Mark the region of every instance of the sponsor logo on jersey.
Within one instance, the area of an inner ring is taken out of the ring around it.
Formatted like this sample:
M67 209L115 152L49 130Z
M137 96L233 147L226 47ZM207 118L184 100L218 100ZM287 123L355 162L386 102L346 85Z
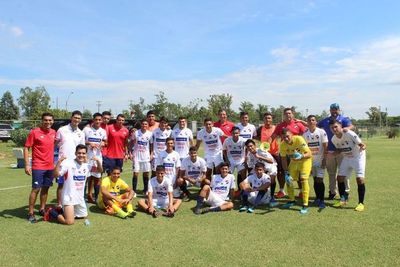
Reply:
M162 165L165 167L171 167L171 168L175 166L175 164L173 163L168 163L166 162Z
M90 137L88 139L89 142L99 142L97 143L101 142L101 139L100 138Z
M86 176L82 175L74 175L73 178L73 180L78 181L84 181L86 178Z
M176 137L176 141L186 141L189 139L186 137Z
M218 142L218 138L217 140L212 140L204 142L207 144L214 144Z

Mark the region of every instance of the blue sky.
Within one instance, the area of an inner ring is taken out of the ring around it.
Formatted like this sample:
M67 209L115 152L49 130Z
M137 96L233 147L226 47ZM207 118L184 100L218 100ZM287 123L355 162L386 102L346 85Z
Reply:
M101 109L111 109L116 113L128 107L129 101L138 102L139 97L143 97L147 103L153 103L155 94L162 90L170 100L185 104L196 98L206 99L210 94L229 93L233 95L233 105L236 109L244 100L275 106L297 106L300 111L319 114L333 102L339 102L346 115L356 118L366 118L365 111L372 106L380 106L391 115L400 115L400 28L400 1L187 1L13 1L0 1L0 92L10 90L17 99L21 87L45 86L52 98L54 107L58 98L59 107L64 107L68 95L73 91L68 103L68 108L97 110L96 100L102 101Z

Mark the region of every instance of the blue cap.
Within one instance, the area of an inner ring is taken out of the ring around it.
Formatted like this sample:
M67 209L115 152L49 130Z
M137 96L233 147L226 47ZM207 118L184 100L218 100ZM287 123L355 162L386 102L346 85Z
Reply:
M334 103L330 105L330 109L334 109L339 110L340 108L339 104L338 103Z

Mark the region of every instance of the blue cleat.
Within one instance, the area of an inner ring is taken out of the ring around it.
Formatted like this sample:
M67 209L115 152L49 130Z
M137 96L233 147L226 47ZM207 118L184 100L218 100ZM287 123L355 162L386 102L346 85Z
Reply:
M325 201L321 201L319 204L319 209L323 209L327 207L326 206L324 202Z
M304 207L300 210L300 214L304 214L303 215L308 213L309 210L308 207Z
M239 210L239 212L243 212L248 210L248 206L241 206Z
M279 205L279 204L273 197L270 201L269 206L271 208L273 208Z
M282 205L282 208L287 209L291 208L295 203L295 201L290 201Z
M248 207L247 212L248 213L254 213L254 207Z

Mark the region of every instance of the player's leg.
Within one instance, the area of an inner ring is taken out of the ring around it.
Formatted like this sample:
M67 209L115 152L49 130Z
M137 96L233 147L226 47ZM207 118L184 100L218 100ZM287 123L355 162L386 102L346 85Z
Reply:
M356 175L356 179L357 183L358 191L359 204L356 206L355 210L358 211L364 211L364 207L365 187L365 178L364 180L365 175L366 157L364 152L360 157L359 159L354 159L354 164Z
M300 181L302 186L303 192L302 193L303 206L301 210L301 214L304 214L308 212L308 205L310 188L309 185L309 177L311 172L312 162L313 161L307 160L309 161L302 162L299 167L300 167Z
M43 182L43 175L44 171L40 170L32 170L32 187L28 200L28 213L27 217L28 221L32 223L36 223L37 221L34 215L34 206L36 202L37 196L42 186Z
M101 177L94 177L93 181L94 193L94 200L96 201L98 198L99 192L100 194L100 189Z
M176 212L179 208L182 203L183 202L179 199L173 199L173 204L174 212Z
M75 216L74 207L73 205L64 205L63 208L63 212L62 214L58 214L58 216L56 217L59 223L67 225L71 225L74 224L75 220Z
M93 193L94 185L94 176L89 176L87 182L87 201L90 203L94 203Z
M284 173L280 156L273 156L275 159L277 163L277 178L279 185L279 190L277 194L276 195L277 198L282 198L286 196L286 194L284 190L285 184Z
M250 188L249 184L243 182L241 183L240 183L239 187L241 190L240 189L241 203L241 207L239 208L239 212L242 212L247 211L247 210L249 206L249 201L248 201L250 193L246 190L250 189Z
M188 189L187 188L187 181L180 177L176 179L176 183L178 187L179 187L182 192L180 198L185 201L189 201L190 199L190 193Z
M328 199L333 200L337 192L336 181L337 183L337 178L336 176L338 167L335 154L332 152L331 152L327 154L326 161L326 168L328 173L329 181L329 194Z
M145 171L147 172L143 172L143 194L146 195L148 190L149 175L149 171Z
M298 181L299 173L297 169L297 164L295 164L291 162L290 164L289 162L288 171L289 174L293 179L294 180L290 183L286 183L288 195L289 197L289 201L282 206L284 208L288 208L292 207L295 203L294 184L295 181Z
M226 201L225 203L220 206L219 205L219 210L222 211L227 211L233 209L234 205L233 202L229 201ZM218 211L218 209L216 208L210 208L210 211Z
M211 191L211 187L208 185L204 185L202 189L200 191L198 196L196 205L195 209L195 213L197 214L201 214L201 207L202 207L204 203L204 199L206 199L208 198Z
M346 177L350 177L353 168L352 165L351 159L347 158L343 158L339 167L339 169L337 179L338 189L340 197L340 200L335 202L333 205L335 207L341 207L347 204L349 195L347 191L346 190L345 181Z
M149 208L147 201L148 203L147 199L140 199L138 202L138 207L144 211L148 211L148 207Z
M132 188L134 192L137 192L137 188L138 180L139 172L136 171L136 168L134 172L133 171L132 180Z
M57 205L58 207L62 207L62 193L64 182L64 178L65 177L61 176L57 178Z
M53 185L53 172L52 170L48 170L44 172L43 179L42 187L40 191L40 211L41 215L44 215L45 210L47 201L49 188Z

